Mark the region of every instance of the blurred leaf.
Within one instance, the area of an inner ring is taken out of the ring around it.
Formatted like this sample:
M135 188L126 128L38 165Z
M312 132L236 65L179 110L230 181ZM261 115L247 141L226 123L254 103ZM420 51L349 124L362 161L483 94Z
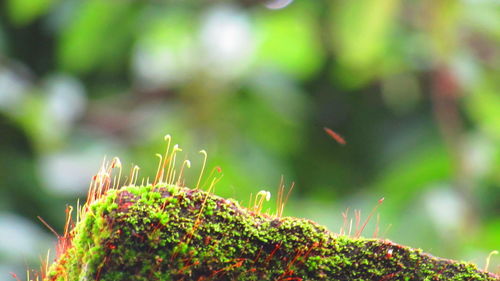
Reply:
M131 35L131 24L134 19L131 14L131 6L128 1L110 1L90 0L82 3L73 21L64 29L59 41L59 59L62 66L67 70L84 73L98 66L105 66L119 59L126 45L124 40Z
M26 96L21 109L17 113L14 118L18 123L19 121L20 126L33 142L34 147L38 149L44 146L45 142L45 136L41 134L43 122L47 120L44 117L43 110L45 106L44 99L39 95L35 95L31 94Z
M433 45L436 56L437 63L448 62L453 55L454 54L457 42L458 20L459 12L461 7L459 1L451 0L445 0L441 1L432 1L428 4L435 11L430 15L434 16L430 19L429 27L430 25L430 38Z
M138 35L139 39L146 45L152 48L162 48L166 46L172 47L176 49L182 49L188 47L193 39L193 33L196 21L193 21L194 14L188 10L172 7L168 9L162 9L154 11L147 11L140 20L145 20L145 23L141 25L141 29Z
M476 241L479 245L475 244L476 248L478 246L489 250L500 249L500 239L498 239L498 236L500 232L500 220L496 219L492 219L492 220L487 221L484 223L484 227L482 232L481 235L476 236L481 238L476 240Z
M2 25L0 25L0 54L4 53L6 51L6 47L7 45L5 33L3 29Z
M392 206L393 210L388 210L387 206L384 209L393 215L397 215L407 205L420 193L433 184L442 181L446 181L450 179L452 172L452 162L445 148L439 143L426 143L424 142L392 163L386 170L381 172L381 177L375 182L376 190L392 202L388 206Z
M390 108L396 113L402 114L403 113L413 111L414 109L419 103L421 101L422 95L419 83L415 75L407 74L400 74L391 76L383 77L382 82L382 97L389 108Z
M245 132L243 134L257 143L269 149L269 152L275 153L281 155L285 155L298 146L298 139L293 137L296 131L295 124L284 119L278 115L276 110L270 107L259 100L247 100L242 103L238 109L239 114L240 113L244 123ZM290 140L285 142L282 140Z
M18 25L24 25L28 24L49 10L52 6L54 4L58 2L58 0L8 0L7 5L7 9L10 17L13 22Z
M278 155L285 157L297 150L303 140L301 137L306 118L308 101L304 93L300 91L292 81L288 81L282 77L273 77L273 79L269 79L269 73L260 79L254 82L247 96L240 100L237 108L236 113L243 124L239 124L241 128L247 128L243 134L271 152Z
M464 6L462 10L461 21L466 22L478 32L487 35L494 37L496 40L500 40L500 6L497 1L462 1Z
M395 0L362 0L358 1L339 1L338 5L334 8L332 20L333 21L334 43L336 46L338 57L342 64L350 68L361 69L366 68L378 62L385 56L386 46L390 32L395 24L395 15L399 6L399 1Z
M169 9L164 9L146 10L139 18L140 23L140 28L137 33L137 44L134 50L134 72L146 87L155 87L167 85L172 86L173 82L180 82L192 75L194 66L198 62L195 55L194 40L194 29L196 22L191 19L196 16L187 10L178 8L173 8Z
M261 43L257 51L258 62L262 65L276 67L282 72L293 75L299 79L304 79L316 72L321 65L324 54L322 50L318 31L316 31L319 27L314 14L306 4L295 3L284 9L276 11L264 11L257 15L255 19L256 33L257 40Z
M466 97L466 104L470 117L477 122L478 126L489 135L493 137L498 141L500 141L500 83L498 79L498 75L493 74L490 76L485 76L481 82L473 89L471 94Z

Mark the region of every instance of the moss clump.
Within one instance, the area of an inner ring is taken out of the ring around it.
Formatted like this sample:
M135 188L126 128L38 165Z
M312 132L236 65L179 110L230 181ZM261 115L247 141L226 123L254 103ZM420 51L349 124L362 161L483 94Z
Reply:
M72 244L51 267L45 280L99 280L103 281L140 280L390 280L500 280L496 276L479 270L472 264L436 258L415 249L376 239L355 239L336 235L311 221L287 217L279 218L254 213L240 206L235 202L205 192L172 185L162 186L131 186L109 191L102 198L90 205L87 212L74 229Z

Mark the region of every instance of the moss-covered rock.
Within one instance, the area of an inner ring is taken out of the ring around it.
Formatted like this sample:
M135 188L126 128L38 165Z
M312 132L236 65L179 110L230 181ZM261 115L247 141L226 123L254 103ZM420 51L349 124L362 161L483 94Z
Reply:
M355 239L334 234L312 221L288 217L280 218L255 213L234 202L203 191L170 185L154 187L150 185L125 187L118 190L109 190L102 198L91 204L71 234L72 243L51 267L45 280L99 280L103 281L138 280L386 280L500 280L496 276L479 270L472 264L436 258L417 250L381 240L371 239Z

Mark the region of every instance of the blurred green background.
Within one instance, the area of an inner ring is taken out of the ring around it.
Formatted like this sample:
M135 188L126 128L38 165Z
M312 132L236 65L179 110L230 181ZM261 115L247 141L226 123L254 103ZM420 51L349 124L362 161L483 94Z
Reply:
M449 258L469 260L483 267L489 251L500 250L500 3L496 0L431 0L415 1L381 0L167 1L97 0L3 0L0 5L0 280L12 280L9 271L23 276L27 267L37 267L56 239L35 217L41 216L60 233L63 229L65 205L84 198L91 177L98 169L104 156L120 156L126 171L136 163L142 176L154 176L157 160L155 153L164 151L163 135L170 133L194 164L188 175L188 185L194 185L201 164L200 148L208 150L210 167L221 166L224 176L214 192L248 203L249 195L265 188L275 194L281 178L296 184L284 214L313 219L338 233L345 208L362 210L365 218L381 196L386 198L379 210L382 237ZM324 132L323 127L331 128L347 139L347 145L341 146ZM500 257L493 257L490 270L499 272ZM375 224L375 217L364 234L371 237ZM263 208L274 208L270 201Z

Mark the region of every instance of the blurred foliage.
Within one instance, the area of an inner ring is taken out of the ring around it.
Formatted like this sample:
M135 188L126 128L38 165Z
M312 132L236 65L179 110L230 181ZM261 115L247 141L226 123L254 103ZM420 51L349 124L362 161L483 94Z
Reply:
M138 164L144 177L153 175L156 167L155 153L164 151L163 135L170 132L192 161L187 184L195 184L202 156L195 153L203 148L209 152L209 171L219 165L225 174L215 193L235 198L246 204L250 195L267 188L275 194L282 174L288 186L295 181L295 187L285 214L314 219L336 231L342 224L341 212L350 207L368 213L380 197L387 198L379 211L382 236L450 258L470 260L482 266L490 250L500 250L500 8L498 0L399 1L395 0L317 1L197 1L5 0L0 5L0 239L0 280L9 272L24 272L25 263L36 265L42 249L50 247L51 235L36 218L37 214L61 232L65 205L84 197L89 180L104 157L119 156L127 169ZM345 137L348 145L340 146L322 130L327 126ZM365 234L369 236L375 227L375 220ZM493 257L492 265L499 266L499 257Z

